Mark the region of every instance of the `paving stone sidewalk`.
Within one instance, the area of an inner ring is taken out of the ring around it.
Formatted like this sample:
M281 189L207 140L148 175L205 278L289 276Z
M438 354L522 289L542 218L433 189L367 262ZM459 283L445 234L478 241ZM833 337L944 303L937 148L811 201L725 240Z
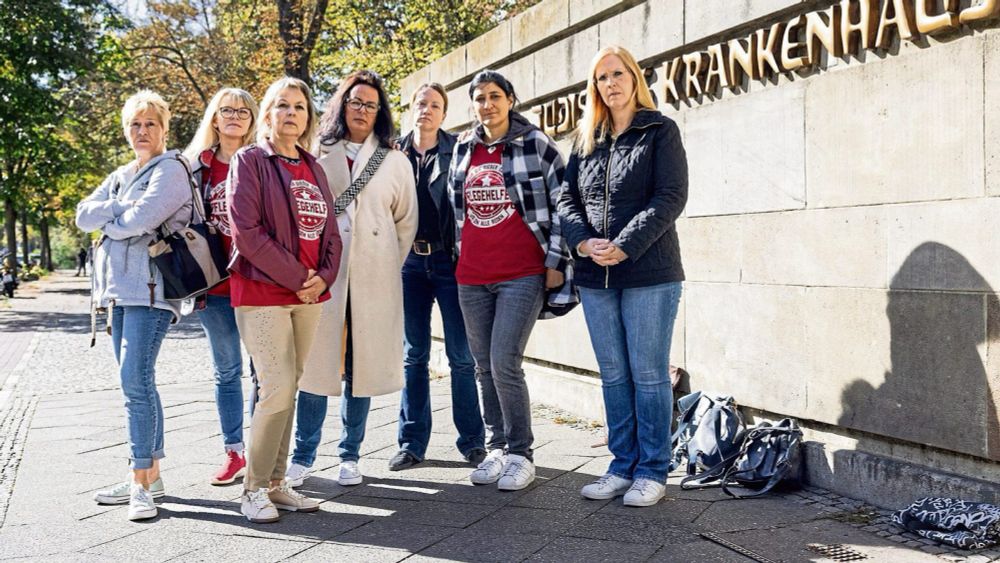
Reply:
M92 492L122 479L127 470L123 409L107 336L99 336L96 348L89 348L88 286L83 280L61 272L27 290L0 314L0 340L11 334L31 334L32 345L19 347L21 359L0 358L0 366L11 365L0 398L0 511L0 559L36 558L51 561L220 561L548 561L754 561L845 561L830 546L841 546L872 561L930 562L963 557L889 527L886 512L811 487L755 500L731 500L718 490L681 491L674 476L668 485L668 499L648 509L626 509L619 501L586 501L577 490L605 470L609 459L606 448L592 448L594 433L566 424L549 409L537 409L534 424L538 480L528 489L510 494L468 483L469 467L455 451L448 380L432 382L435 425L427 462L405 472L388 472L387 461L394 454L399 394L374 399L362 455L365 484L347 489L336 484L336 445L340 429L337 400L331 401L315 471L301 491L323 501L317 514L286 513L276 525L249 525L239 513L240 484L213 488L207 480L222 459L222 444L214 402L209 354L199 326L191 318L173 328L161 352L157 375L165 409L167 457L162 464L167 495L159 502L160 516L140 524L127 521L125 507L97 506L91 499ZM988 561L1000 554L987 552L971 555L968 561Z

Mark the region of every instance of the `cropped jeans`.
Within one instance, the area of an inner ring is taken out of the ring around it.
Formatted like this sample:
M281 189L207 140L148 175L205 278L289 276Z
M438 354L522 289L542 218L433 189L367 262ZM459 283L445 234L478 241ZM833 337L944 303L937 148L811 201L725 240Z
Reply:
M600 289L580 288L583 307L592 344L600 370L608 428L608 448L614 456L607 473L628 479L646 478L663 484L670 470L671 442L672 389L669 373L669 361L672 333L682 289L681 282L670 282L652 286L623 289Z
M144 306L114 306L111 310L112 345L119 371L125 402L131 468L139 470L152 468L153 460L164 458L164 420L162 403L155 382L155 366L160 348L174 316L172 311Z
M242 453L244 448L243 439L243 419L242 362L241 343L234 310L228 296L206 295L206 308L198 311L198 316L208 340L213 360L215 383L215 399L220 421L225 450Z

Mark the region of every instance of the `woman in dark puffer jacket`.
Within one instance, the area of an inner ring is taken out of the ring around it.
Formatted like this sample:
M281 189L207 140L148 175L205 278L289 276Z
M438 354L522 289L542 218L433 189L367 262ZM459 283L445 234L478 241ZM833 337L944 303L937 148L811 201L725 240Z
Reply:
M657 111L642 73L631 54L623 48L614 46L601 50L593 59L588 77L587 106L577 130L558 208L566 239L577 255L575 271L593 347L600 367L609 433L609 447L614 457L606 474L580 491L585 498L606 499L624 494L625 505L650 507L664 496L666 478L670 468L670 422L672 395L669 373L669 348L684 277L675 223L687 200L687 164L677 124Z

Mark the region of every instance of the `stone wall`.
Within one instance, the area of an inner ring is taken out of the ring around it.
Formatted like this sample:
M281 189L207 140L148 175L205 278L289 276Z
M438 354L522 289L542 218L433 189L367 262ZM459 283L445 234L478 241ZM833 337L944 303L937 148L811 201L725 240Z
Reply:
M907 494L966 494L1000 503L1000 301L1000 247L994 235L1000 220L1000 24L994 19L938 35L894 42L889 49L844 57L825 56L816 69L744 83L740 88L660 107L681 126L690 167L690 199L678 226L687 279L671 353L672 361L691 372L691 387L729 393L761 417L796 416L810 429L809 475L814 481L855 495L910 474L931 474L921 491L888 486L869 496L884 504L909 502ZM829 1L751 0L650 0L638 2L547 0L406 79L403 99L421 82L435 80L449 87L451 107L445 126L462 130L472 121L466 86L476 71L489 67L505 73L519 91L525 114L557 97L582 91L590 58L604 45L623 44L650 70L655 92L664 82L661 62L833 4ZM598 371L580 310L562 319L538 323L528 349L534 398L600 418Z

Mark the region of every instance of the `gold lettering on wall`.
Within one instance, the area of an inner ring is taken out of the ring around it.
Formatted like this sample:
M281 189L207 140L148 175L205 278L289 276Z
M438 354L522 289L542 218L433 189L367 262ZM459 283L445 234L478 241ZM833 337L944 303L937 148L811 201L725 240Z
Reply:
M890 29L895 27L900 38L909 40L913 38L915 25L913 18L912 4L906 0L885 0L881 14L876 41L876 47L883 49L888 49L891 40Z
M980 4L968 8L962 11L960 15L960 23L965 24L973 22L992 18L1000 16L1000 0L982 0Z
M730 87L729 76L726 66L725 45L721 44L717 44L707 48L709 60L709 66L706 75L706 82L705 91L709 93L715 93L721 88L726 88Z
M756 56L757 44L757 37L754 33L746 38L730 40L728 44L729 81L732 88L738 88L742 83L742 76L746 76L753 81L759 78Z
M778 54L779 42L782 36L783 23L776 23L768 30L758 30L756 33L756 55L758 67L758 78L764 78L768 73L769 68L771 73L776 75L781 73L781 68L776 55Z
M657 69L648 68L644 70L658 100L667 104L675 104L686 99L720 95L724 89L739 90L746 80L762 80L822 64L824 51L829 57L862 57L866 51L878 49L887 50L898 40L917 41L921 36L956 29L965 24L1000 18L1000 0L982 0L961 10L962 0L834 0L830 6L805 13L738 37L712 44L699 50L680 54L666 61ZM558 135L574 130L582 114L584 95L580 93L562 97L534 110L539 116L540 126L549 134Z
M917 30L921 33L926 34L932 34L942 30L951 29L955 28L959 26L959 17L956 12L958 4L958 0L944 0L945 6L942 12L932 14L931 10L937 10L941 0L915 0L916 12L915 17Z
M841 14L841 24L842 44L846 54L857 56L863 51L874 48L876 30L878 22L878 12L875 0L841 0L840 8Z

